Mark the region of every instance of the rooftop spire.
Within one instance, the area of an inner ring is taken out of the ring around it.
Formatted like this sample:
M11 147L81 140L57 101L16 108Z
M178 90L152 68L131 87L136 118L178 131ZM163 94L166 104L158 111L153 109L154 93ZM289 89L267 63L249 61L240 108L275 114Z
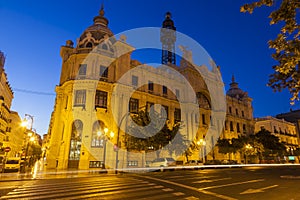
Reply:
M104 10L104 2L103 4L102 2L101 7L99 11L99 16L103 17L105 13Z
M105 12L104 11L104 5L102 2L101 7L99 11L99 15L95 17L94 18L94 24L98 24L106 27L108 25L108 21L107 18L104 17Z
M235 77L236 76L232 75L232 83L235 83Z

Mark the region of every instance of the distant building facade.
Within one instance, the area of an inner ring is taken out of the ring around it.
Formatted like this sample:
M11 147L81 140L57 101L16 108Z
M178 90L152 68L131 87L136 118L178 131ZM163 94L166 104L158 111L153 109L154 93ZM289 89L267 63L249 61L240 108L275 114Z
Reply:
M253 115L252 98L248 97L248 93L239 88L238 84L235 80L235 78L233 75L229 90L227 91L226 98L227 110L226 119L223 131L221 138L226 139L238 138L240 136L246 136L254 133L254 122ZM234 153L229 157L233 160L240 162L244 159L240 153ZM218 160L228 159L228 156L223 154L219 154L216 158ZM217 152L218 150L217 146L215 152Z
M4 140L5 142L7 138L7 134L6 134L8 126L10 115L10 109L13 97L13 92L10 86L7 77L7 73L6 75L4 67L5 63L5 58L4 53L0 51L0 154L6 153L2 150L6 147L4 144Z
M285 144L287 152L291 155L293 155L293 153L298 147L299 149L299 140L297 134L297 129L296 125L283 119L280 119L269 116L267 116L267 117L255 119L255 133L259 132L261 129L265 129L271 132L273 135L277 136L282 143Z
M18 113L14 111L10 111L10 115L9 115L7 127L6 131L6 135L4 141L4 147L9 147L12 149L7 154L8 157L21 157L23 151L26 145L26 144L23 143L26 141L26 135L23 127L20 126L21 122L21 119Z
M175 55L171 52L175 44L164 44L168 41L163 37L165 33L161 33L162 51L162 63L169 66L169 70L143 65L138 61L131 59L131 53L135 48L127 44L124 36L117 40L108 26L108 20L104 16L103 7L94 19L93 25L87 28L79 38L75 47L73 42L69 40L61 48L62 65L60 82L56 89L56 96L54 110L51 116L48 133L43 145L48 168L66 169L70 168L83 169L100 168L105 164L106 168L144 167L146 162L153 160L156 155L151 153L142 155L138 152L127 152L120 149L125 146L124 134L127 121L127 116L135 114L143 107L148 111L153 104L160 104L166 114L167 122L170 127L178 122L184 121L180 134L190 141L195 143L201 139L206 141L204 149L212 148L216 143L218 135L213 133L223 131L222 115L226 115L226 110L223 111L218 103L214 102L214 113L212 113L212 101L209 90L206 84L212 85L211 91L221 91L224 86L220 79L220 72L218 67L212 65L212 70L208 70L206 66L197 66L206 73L205 81L193 66L191 55L188 51L183 52L188 56L181 60L179 67L175 65ZM245 92L238 88L238 84L233 80L226 97L221 93L217 95L227 101L227 109L232 111L226 117L226 125L222 137L229 138L236 137L240 134L249 134L254 131L251 100ZM162 27L172 31L176 30L170 14L168 12ZM206 159L214 159L223 157L214 148L212 152L208 149ZM189 98L187 83L180 77L184 77L191 83L191 87L195 93L195 98ZM199 150L195 149L189 159L199 159ZM169 156L166 151L162 151L160 156ZM90 55L98 55L90 60ZM185 103L180 105L179 100ZM237 155L236 159L241 159Z
M300 110L291 110L290 112L284 113L283 113L276 115L276 118L283 119L286 121L290 122L295 124L297 128L297 135L299 139L299 143L300 141Z

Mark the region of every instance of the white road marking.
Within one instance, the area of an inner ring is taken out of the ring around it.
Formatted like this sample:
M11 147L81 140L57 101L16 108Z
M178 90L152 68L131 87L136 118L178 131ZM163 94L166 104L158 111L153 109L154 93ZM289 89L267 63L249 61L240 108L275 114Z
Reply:
M241 182L232 183L220 185L213 186L201 188L198 189L200 190L204 190L218 188L230 186L236 185L240 185L249 183L260 182L265 180L263 179L255 179L257 180L253 180Z
M174 191L174 189L168 188L164 188L166 189L161 189L166 192Z
M222 180L228 180L233 178L222 178L220 179L209 179L208 181L208 179L192 182L195 183L207 183L214 182Z
M191 197L186 197L185 200L198 200L200 199L193 196L189 196Z
M252 189L248 189L243 192L239 193L242 194L248 194L259 193L263 192L268 189L272 189L273 188L278 187L278 185L271 185L273 186L263 187L265 188Z
M182 196L186 194L181 192L175 192L177 193L173 193L173 195L178 196Z
M203 190L190 186L178 183L171 181L161 179L148 176L144 176L136 175L135 176L143 178L147 178L148 179L157 181L162 182L173 185L177 186L191 190L206 194L220 198L226 200L237 200L237 199L223 195L222 195L215 193Z

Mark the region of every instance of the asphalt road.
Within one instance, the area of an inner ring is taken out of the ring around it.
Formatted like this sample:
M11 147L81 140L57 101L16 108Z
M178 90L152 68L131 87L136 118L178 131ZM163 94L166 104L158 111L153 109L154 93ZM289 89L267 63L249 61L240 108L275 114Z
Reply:
M223 199L227 200L242 199L260 199L293 200L300 199L300 166L295 166L285 167L257 167L218 169L190 170L184 170L161 172L135 173L130 173L114 175L112 174L91 174L86 177L82 177L74 175L72 178L61 178L57 177L49 179L20 181L10 181L0 182L0 191L1 199L173 199L184 199L188 200L199 199Z

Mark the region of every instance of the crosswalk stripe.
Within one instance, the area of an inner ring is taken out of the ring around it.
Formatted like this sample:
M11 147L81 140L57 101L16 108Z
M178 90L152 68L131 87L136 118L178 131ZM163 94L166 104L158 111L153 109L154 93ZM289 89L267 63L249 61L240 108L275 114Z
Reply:
M16 198L14 197L23 198L30 197L30 199L35 199L36 195L39 199L41 195L52 197L60 196L62 195L66 195L66 191L73 194L76 193L80 194L88 191L91 192L95 190L96 191L102 192L114 190L121 190L129 188L136 188L140 186L140 184L138 183L130 183L132 184L126 183L122 183L124 184L115 184L107 185L103 186L103 184L96 184L92 185L89 187L82 187L78 186L73 188L71 186L70 189L66 188L59 188L61 189L54 188L50 188L46 190L38 191L37 190L34 194L33 192L29 190L29 191L22 192L15 194L14 192L10 192L9 195L10 198ZM55 191L55 194L52 193Z
M75 199L123 199L127 198L134 199L161 199L173 196L174 198L179 195L174 195L174 189L169 188L165 188L164 186L146 181L128 177L125 178L109 177L109 179L102 179L78 180L79 182L71 180L73 182L59 182L64 180L56 180L57 182L45 181L43 180L21 186L10 192L5 196L2 196L0 199L64 199L68 200ZM186 195L182 192L181 195Z

